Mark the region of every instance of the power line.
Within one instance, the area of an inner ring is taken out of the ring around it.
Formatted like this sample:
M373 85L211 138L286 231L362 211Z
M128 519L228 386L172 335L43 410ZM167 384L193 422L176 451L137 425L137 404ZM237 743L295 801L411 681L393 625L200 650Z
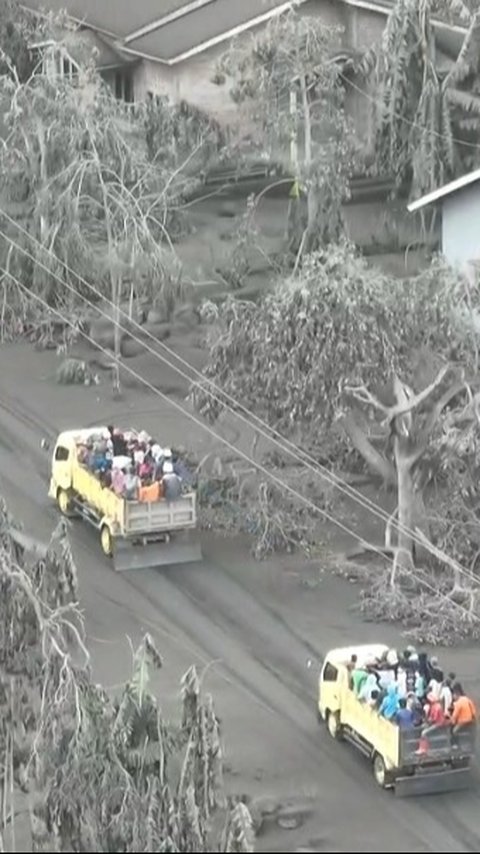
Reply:
M385 522L390 523L393 528L399 532L405 533L415 542L423 548L433 551L415 531L401 524L378 506L325 467L306 451L300 448L226 392L162 342L158 341L151 333L130 317L126 312L104 297L101 291L74 271L66 264L61 262L66 269L98 296L122 315L135 327L170 355L183 364L191 371L200 377L200 381L193 381L191 377L151 347L137 336L132 335L131 330L117 323L118 328L127 334L155 357L170 367L190 383L200 387L235 416L240 419L250 427L254 426L249 418L255 421L258 432L271 442L314 473L321 476L331 485ZM61 284L111 322L111 317L86 297L79 294L74 287L46 266L4 232L1 232L6 240L61 283ZM51 250L47 250L22 227L16 223L7 213L0 208L1 214L55 260L59 260ZM475 585L479 583L478 577L451 558L451 565L471 580ZM205 382L218 391L218 395L205 388ZM233 402L231 406L225 405L223 397ZM238 408L247 414L248 418L238 412Z
M139 381L162 400L173 407L202 429L207 432L283 489L321 515L348 534L361 542L364 542L357 534L310 499L300 493L291 486L243 451L199 419L179 403L158 389L144 377L128 365L121 363L119 359L113 356L115 362ZM32 298L72 328L76 329L75 322L57 309L50 306L43 298L29 290L23 283L9 271L0 265L0 271L10 278L12 282L30 298ZM436 588L412 570L410 574L426 588L455 607L469 618L480 622L480 618ZM84 333L84 337L98 349L110 358L112 354L104 347L96 343L92 337ZM377 547L372 546L372 550L377 552L384 558L383 552Z

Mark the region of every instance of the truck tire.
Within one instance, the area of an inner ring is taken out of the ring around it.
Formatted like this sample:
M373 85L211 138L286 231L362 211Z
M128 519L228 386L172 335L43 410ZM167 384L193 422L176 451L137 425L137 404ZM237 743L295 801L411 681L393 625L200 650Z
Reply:
M387 769L384 759L379 753L375 753L372 764L373 776L378 786L383 789L392 788L393 784L393 781Z
M110 529L107 525L103 525L101 529L100 536L100 541L102 550L105 556L109 558L113 558L113 538Z
M69 491L59 488L57 491L57 504L62 515L69 517L73 515L71 500L70 496Z
M327 711L327 715L326 720L328 731L332 738L336 740L342 740L342 727L340 721L339 714L333 712Z

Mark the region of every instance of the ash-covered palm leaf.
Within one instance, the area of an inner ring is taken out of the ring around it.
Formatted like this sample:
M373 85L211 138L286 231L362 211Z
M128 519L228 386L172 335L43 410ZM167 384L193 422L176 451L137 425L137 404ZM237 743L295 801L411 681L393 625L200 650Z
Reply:
M381 106L377 114L377 163L380 171L393 175L399 188L407 186L415 197L435 189L453 177L464 172L480 159L475 143L480 126L477 104L480 86L480 13L477 8L473 15L460 0L455 10L468 25L458 56L447 62L441 51L441 31L436 24L440 5L432 0L396 0L388 20L377 67ZM471 127L465 127L465 119L470 119Z
M205 819L196 801L195 792L195 786L192 780L179 797L179 808L182 824L183 850L190 852L201 852L205 851L206 845Z
M182 713L182 727L188 734L197 721L198 710L200 699L200 682L196 668L193 664L184 675L181 681Z
M142 642L134 654L132 676L125 686L117 710L113 730L113 736L128 770L137 777L142 774L142 769L146 769L150 772L154 769L161 771L164 761L164 748L161 736L160 716L156 700L149 690L151 667L159 669L162 665L162 660L150 635L146 634Z
M225 852L245 852L245 854L249 854L255 850L255 836L252 819L249 811L245 803L239 802L234 807L228 815L226 827L224 833L224 843L221 850Z
M132 676L128 684L128 689L141 707L147 694L150 682L151 668L160 669L163 664L162 658L156 648L151 636L147 633L144 637L135 654L134 659Z
M208 694L205 699L205 729L206 752L208 759L208 769L207 780L208 804L210 811L216 807L225 805L225 797L223 787L223 756L220 732L220 724L214 710L212 695Z

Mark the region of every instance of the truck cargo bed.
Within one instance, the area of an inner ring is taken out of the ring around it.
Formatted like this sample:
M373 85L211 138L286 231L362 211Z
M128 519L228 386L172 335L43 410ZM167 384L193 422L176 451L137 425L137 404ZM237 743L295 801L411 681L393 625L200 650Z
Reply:
M111 489L102 486L98 478L83 465L75 464L73 468L73 489L84 505L95 512L99 519L106 517L115 521L119 532L123 537L132 538L156 533L193 529L196 525L196 495L192 492L182 495L176 501L168 502L164 499L150 503L134 501L128 501L114 493Z
M425 753L418 753L418 748L422 733L425 728L421 726L399 732L399 766L413 766L444 762L453 760L457 761L475 756L476 724L460 727L454 734L450 725L440 726L429 730L427 735L428 749Z
M193 492L182 496L174 502L169 502L162 500L152 503L124 501L124 535L129 538L146 532L159 531L173 531L179 529L195 528L195 497Z

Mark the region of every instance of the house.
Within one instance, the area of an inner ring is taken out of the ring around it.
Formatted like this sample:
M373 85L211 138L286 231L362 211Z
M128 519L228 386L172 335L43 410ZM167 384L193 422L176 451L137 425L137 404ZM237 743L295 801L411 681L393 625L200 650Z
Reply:
M409 204L408 211L415 212L434 206L441 212L441 250L446 259L451 265L465 269L473 266L477 266L480 261L480 168L470 173L449 183Z
M82 33L98 51L98 67L103 76L110 82L118 96L131 101L142 101L150 94L166 96L189 103L226 123L234 117L236 109L225 87L216 85L213 79L218 59L233 37L258 31L271 17L287 10L293 4L284 0L136 0L20 0L23 6L39 14L46 8L56 11L65 10ZM394 0L293 0L300 13L320 18L327 24L340 26L344 32L344 46L346 53L371 47L380 40ZM364 92L365 82L361 79L353 79L347 97L347 107L362 135L368 136L371 123L373 93ZM465 32L462 28L438 24L439 56L444 64L456 59Z

